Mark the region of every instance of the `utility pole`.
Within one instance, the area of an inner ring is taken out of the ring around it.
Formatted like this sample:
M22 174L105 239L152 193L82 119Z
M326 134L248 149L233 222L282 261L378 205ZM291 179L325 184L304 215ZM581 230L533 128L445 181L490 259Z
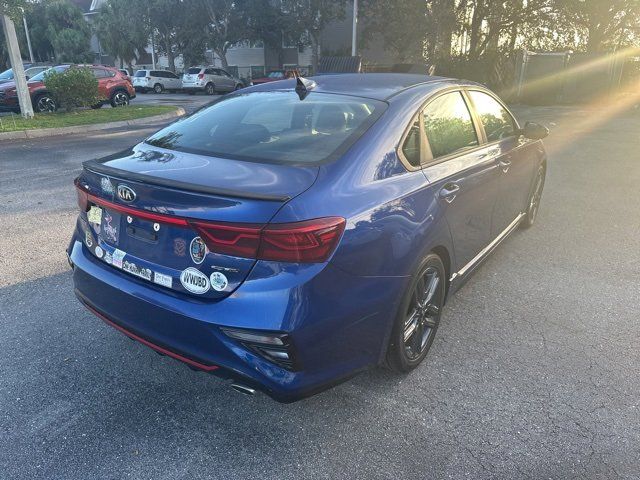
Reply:
M31 63L34 63L34 57L33 53L32 48L29 31L24 10L23 8L22 10L23 24L24 26L26 37Z
M357 56L357 34L358 12L358 0L353 0L353 13L352 36L352 56Z
M33 108L26 80L25 74L16 34L14 22L6 15L0 15L0 20L2 24L11 65L14 75L14 79L20 108L22 116L27 119L33 118Z

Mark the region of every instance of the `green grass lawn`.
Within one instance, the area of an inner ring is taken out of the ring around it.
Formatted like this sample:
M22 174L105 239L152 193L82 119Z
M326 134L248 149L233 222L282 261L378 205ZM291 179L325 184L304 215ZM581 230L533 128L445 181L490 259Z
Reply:
M67 113L52 113L36 114L34 118L30 120L23 119L20 115L16 115L0 116L0 132L17 131L35 129L65 127L121 121L142 118L171 112L176 110L176 107L168 106L131 106L116 108L112 108L109 106L105 106L101 109L95 110L90 109Z

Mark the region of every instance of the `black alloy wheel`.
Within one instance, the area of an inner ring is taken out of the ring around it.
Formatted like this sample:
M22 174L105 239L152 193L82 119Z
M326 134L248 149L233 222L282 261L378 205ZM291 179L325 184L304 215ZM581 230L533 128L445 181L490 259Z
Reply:
M127 106L129 105L130 98L128 94L126 92L122 91L116 91L112 96L111 100L111 104L113 108Z
M394 370L402 372L408 372L417 367L426 356L432 344L439 325L445 298L446 274L442 261L437 255L432 253L427 256L423 261L417 275L413 279L401 305L394 327L387 355L387 364Z
M50 96L45 94L38 97L35 102L35 108L36 112L41 113L45 113L47 112L52 113L57 110L57 106L55 100Z
M526 214L521 226L526 229L533 226L537 217L545 182L546 171L544 165L541 165L538 170L528 202Z

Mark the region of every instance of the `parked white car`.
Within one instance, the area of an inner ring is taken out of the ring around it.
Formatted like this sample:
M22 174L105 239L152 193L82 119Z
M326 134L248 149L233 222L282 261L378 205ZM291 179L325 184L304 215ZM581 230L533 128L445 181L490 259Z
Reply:
M153 91L156 93L161 93L165 90L170 91L176 91L182 89L182 83L179 77L175 74L173 72L161 70L137 70L133 78L133 85L136 91L143 93Z
M224 70L219 68L207 67L191 67L185 73L182 78L182 86L183 90L191 94L201 90L210 96L216 93L225 93L240 89L244 86L240 80L234 77Z

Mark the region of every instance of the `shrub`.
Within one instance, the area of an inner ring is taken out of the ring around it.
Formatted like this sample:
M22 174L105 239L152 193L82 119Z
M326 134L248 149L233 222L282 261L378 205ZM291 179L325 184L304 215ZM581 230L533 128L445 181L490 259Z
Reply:
M54 97L60 108L70 111L79 107L89 107L97 104L102 100L99 96L98 89L98 81L89 68L79 67L71 67L62 72L51 72L46 75L44 81L45 85Z

